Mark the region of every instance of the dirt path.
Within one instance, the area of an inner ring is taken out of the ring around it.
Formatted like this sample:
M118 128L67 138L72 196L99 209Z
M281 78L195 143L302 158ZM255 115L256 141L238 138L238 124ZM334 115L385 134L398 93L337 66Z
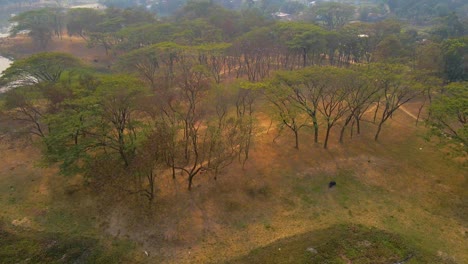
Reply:
M405 113L412 118L416 120L419 118L407 110L404 106L400 106L400 107L399 109L403 111Z

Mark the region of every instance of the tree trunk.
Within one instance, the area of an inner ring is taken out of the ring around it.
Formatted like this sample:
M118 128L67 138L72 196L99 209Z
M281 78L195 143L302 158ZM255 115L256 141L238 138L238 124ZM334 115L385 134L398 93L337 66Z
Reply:
M356 117L356 125L357 133L359 136L361 132L360 127L360 118L358 117Z
M426 101L426 99L424 99L423 104L419 107L416 121L415 125L418 126L419 121L422 110L425 105Z
M324 149L327 149L328 147L328 141L331 128L331 126L329 125L327 125L327 129L324 143Z
M188 191L191 191L193 179L195 175L191 174L190 174L188 178Z
M376 121L377 114L380 106L380 102L377 102L377 106L375 111L374 114L373 122L375 123Z
M379 134L380 134L382 126L384 122L382 120L379 124L377 132L376 132L374 140L377 141L378 141Z
M298 130L294 130L295 138L295 148L298 149L299 149L299 141Z
M343 144L344 133L346 128L351 120L352 120L353 115L350 115L346 120L340 132L340 136L339 141L340 144Z
M318 143L318 139L319 127L317 119L315 115L315 113L312 117L312 119L314 127L314 143Z

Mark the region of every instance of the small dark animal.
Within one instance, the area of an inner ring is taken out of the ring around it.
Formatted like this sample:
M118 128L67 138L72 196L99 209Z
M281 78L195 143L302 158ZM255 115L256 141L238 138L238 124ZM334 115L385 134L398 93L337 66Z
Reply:
M329 184L329 188L331 188L335 186L336 186L336 182L334 181L330 181Z

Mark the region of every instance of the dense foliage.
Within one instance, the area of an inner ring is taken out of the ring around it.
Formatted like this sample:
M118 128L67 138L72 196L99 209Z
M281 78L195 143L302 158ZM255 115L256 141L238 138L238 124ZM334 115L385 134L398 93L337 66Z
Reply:
M67 35L82 37L91 46L102 46L109 55L117 58L117 64L105 74L100 74L70 55L58 53L39 53L25 59L15 61L2 77L2 82L16 81L17 88L6 94L5 104L14 118L28 123L28 132L42 138L46 160L59 163L63 173L81 173L100 186L107 185L154 199L156 175L169 172L176 178L176 170L185 173L190 190L196 175L209 171L216 180L222 170L237 160L243 164L248 160L250 147L255 137L255 115L259 105L266 102L270 107L268 113L278 124L278 131L290 130L295 138L295 147L299 149L301 128L312 127L316 144L324 133L323 147L328 149L331 130L340 127L339 142L344 143L346 130L352 135L361 133L361 121L375 123L375 140L379 140L386 123L403 105L416 98L433 102L429 121L438 135L449 136L466 149L466 82L468 78L466 58L468 43L465 35L466 25L455 13L443 13L430 30L421 32L393 19L370 23L359 22L349 23L355 16L355 7L347 4L323 3L310 7L302 21L278 21L262 14L272 5L282 6L281 1L257 1L265 7L262 11L253 7L242 12L229 10L212 2L190 2L167 19L160 19L143 8L117 8L134 5L133 1L111 1L113 6L104 10L84 9L42 9L27 12L12 18L16 24L11 33L19 33L25 30L43 49L66 29ZM401 13L402 2L388 2L392 12Z

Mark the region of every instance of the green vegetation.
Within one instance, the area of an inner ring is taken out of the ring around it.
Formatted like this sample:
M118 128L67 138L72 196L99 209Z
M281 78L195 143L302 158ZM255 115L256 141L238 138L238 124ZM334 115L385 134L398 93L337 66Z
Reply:
M393 263L407 259L408 263L459 263L467 260L464 202L466 198L467 119L466 14L447 12L464 5L439 6L435 15L433 8L415 8L400 1L368 2L361 8L344 3L320 2L307 6L276 1L231 2L231 10L214 1L191 1L174 11L179 1L157 1L151 9L174 14L163 18L133 4L150 4L139 1L103 1L108 9L37 9L14 16L12 33L29 35L8 40L1 49L31 48L33 55L15 54L16 59L0 78L0 83L13 88L0 95L0 146L5 165L0 168L0 204L2 219L0 230L0 257L10 262L24 261L41 262L142 262L215 263L232 260L236 263ZM286 8L296 15L278 22L270 13L283 18ZM436 139L445 144L436 145L422 139ZM55 50L70 50L71 54Z
M45 234L41 232L32 232L22 231L11 232L0 227L0 257L3 263L18 263L18 261L25 261L35 263L56 263L71 262L94 263L124 263L130 261L127 254L132 249L132 245L128 242L122 242L116 241L106 247L100 245L95 238L87 237L71 237L60 233L54 234Z
M315 231L286 238L277 241L264 247L255 249L245 256L227 263L298 263L344 263L348 262L357 263L396 263L400 261L407 261L407 263L452 263L454 262L444 260L436 256L417 249L413 246L411 246L400 237L375 228L369 228L358 225L338 225L322 230Z

